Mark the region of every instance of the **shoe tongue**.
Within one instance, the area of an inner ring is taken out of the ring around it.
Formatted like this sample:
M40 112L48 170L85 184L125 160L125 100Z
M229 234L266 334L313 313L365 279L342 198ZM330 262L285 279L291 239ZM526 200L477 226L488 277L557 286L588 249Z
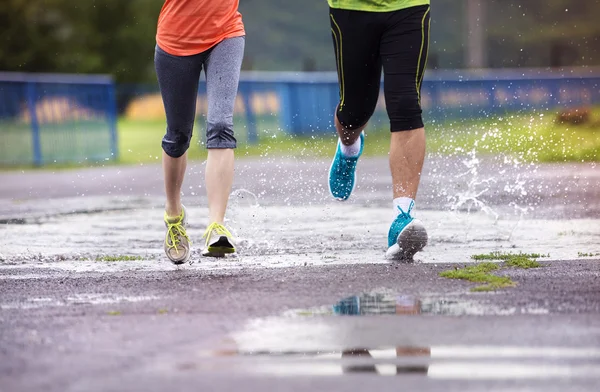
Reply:
M167 222L171 224L178 223L181 219L183 217L179 216L173 217L167 216L166 219Z

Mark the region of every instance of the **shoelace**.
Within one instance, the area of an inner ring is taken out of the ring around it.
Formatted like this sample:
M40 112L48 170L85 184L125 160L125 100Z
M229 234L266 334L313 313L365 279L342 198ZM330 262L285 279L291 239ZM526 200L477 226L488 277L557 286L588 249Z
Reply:
M342 175L340 174L345 174L349 169L352 170L355 168L358 160L358 157L346 157L342 155L340 160L340 164L336 166L336 173Z
M407 211L406 212L399 206L397 206L397 209L400 211L400 215L402 215L402 217L406 219L410 219L411 217L411 215L410 214L414 206L414 201L412 201Z
M229 237L233 237L231 233L222 225L216 222L214 222L208 226L204 234L203 233L203 238L206 238L206 244L208 247L208 242L210 237L210 233L214 230L217 234L222 235L228 236Z
M183 212L178 218L180 219L174 223L169 223L166 219L166 214L165 218L166 223L167 221L168 235L171 242L170 245L167 241L167 245L170 249L174 247L178 256L179 252L180 237L184 237L190 245L191 242L182 224L183 220Z

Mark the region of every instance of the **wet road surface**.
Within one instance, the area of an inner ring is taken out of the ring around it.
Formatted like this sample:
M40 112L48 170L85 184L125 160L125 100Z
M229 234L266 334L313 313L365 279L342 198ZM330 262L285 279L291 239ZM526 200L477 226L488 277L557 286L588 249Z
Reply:
M478 161L470 157L462 159L430 159L416 207L431 236L430 244L413 265L391 264L384 259L382 245L390 218L389 181L385 159L365 159L359 168L359 186L348 204L329 201L325 179L329 161L310 160L299 165L292 160L240 161L228 220L240 240L240 256L224 260L201 259L196 250L193 264L177 268L164 261L160 252L162 187L159 166L104 168L58 172L0 173L0 320L0 391L219 390L344 391L367 390L529 390L562 391L597 390L600 385L600 176L594 164L530 166L502 160ZM501 270L518 285L493 292L471 292L476 283L442 278L439 273L471 261L471 255L493 251L541 253L542 268ZM184 197L190 211L192 240L198 243L206 222L203 187L198 187L202 164L190 165L198 180ZM106 262L96 260L101 255L137 255L139 260Z

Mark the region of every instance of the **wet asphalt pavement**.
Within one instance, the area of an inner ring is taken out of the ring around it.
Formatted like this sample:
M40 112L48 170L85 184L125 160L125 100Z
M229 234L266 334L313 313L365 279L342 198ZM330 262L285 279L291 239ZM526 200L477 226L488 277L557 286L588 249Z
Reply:
M224 260L201 259L196 251L193 264L176 268L161 258L161 175L159 166L111 167L57 172L0 173L0 357L0 391L214 390L219 391L389 390L458 391L492 390L594 391L600 388L600 175L595 164L527 165L499 159L480 161L469 157L429 159L416 208L430 232L431 243L414 264L392 264L383 259L383 246L390 213L389 176L384 158L363 159L359 167L359 186L349 203L332 202L327 195L326 174L329 162L268 159L239 161L229 220L240 241L240 257ZM472 254L498 251L549 253L539 260L544 267L532 269L503 269L498 273L510 277L518 286L493 292L471 293L475 283L441 278L438 273L469 261ZM204 189L199 186L203 165L193 162L184 197L195 220L190 229L197 244L205 226ZM140 255L141 260L106 262L94 260L102 255Z

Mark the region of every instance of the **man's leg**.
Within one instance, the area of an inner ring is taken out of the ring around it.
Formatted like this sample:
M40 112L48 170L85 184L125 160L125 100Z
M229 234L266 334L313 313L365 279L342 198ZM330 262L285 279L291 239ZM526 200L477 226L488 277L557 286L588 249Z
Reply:
M405 198L416 199L421 174L423 165L426 145L424 128L419 128L405 132L395 132L391 133L390 154L389 161L392 178L394 199Z
M427 244L427 234L420 221L413 219L412 212L419 185L425 153L425 135L420 104L420 89L427 59L429 36L429 6L418 6L396 11L383 35L380 48L384 73L384 90L388 115L390 119L391 138L390 149L390 169L392 175L395 219L388 234L388 256L409 260Z
M194 120L198 83L202 65L202 55L183 57L170 55L157 47L155 54L155 66L167 120L167 131L162 141L163 155L163 168L166 197L165 214L165 223L167 227L167 232L165 240L165 251L168 257L173 263L180 264L186 262L190 255L189 240L185 230L186 219L185 212L181 203L181 189L185 175L187 160L187 150L191 141Z
M209 208L209 226L205 234L206 242L203 254L207 256L222 256L226 253L234 253L235 247L231 234L223 225L228 201L232 186L234 173L234 149L236 145L233 128L233 116L235 100L237 93L242 60L244 52L245 40L242 36L224 40L212 49L206 62L208 111L207 116L207 140L208 156L205 173L206 184Z
M336 107L336 112L334 115L334 122L335 126L339 139L340 143L345 146L350 146L354 145L359 138L360 134L363 132L367 125L367 123L357 128L353 129L349 129L343 126L340 122L337 116L338 109Z
M331 166L329 176L329 188L332 195L339 200L347 200L354 188L356 164L362 152L364 139L361 135L374 111L379 96L381 72L381 63L379 59L379 41L382 31L379 14L375 13L334 9L330 9L330 21L336 60L340 94L340 100L336 108L334 118L335 127L339 137L337 151Z

